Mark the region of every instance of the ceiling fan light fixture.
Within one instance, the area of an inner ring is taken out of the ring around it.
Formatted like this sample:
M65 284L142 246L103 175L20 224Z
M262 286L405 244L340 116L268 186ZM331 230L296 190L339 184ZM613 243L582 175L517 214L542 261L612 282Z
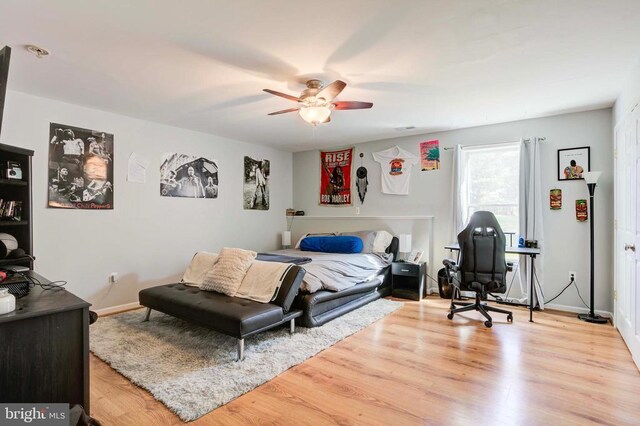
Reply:
M327 106L304 106L299 109L299 114L306 122L315 126L324 122L328 119L331 113L331 109Z
M298 103L297 108L291 108L270 113L268 115L278 115L297 111L303 120L312 125L316 126L323 123L327 123L331 120L330 116L333 110L353 110L368 109L372 107L373 103L368 102L350 101L333 101L340 94L347 84L341 80L337 80L325 87L320 80L309 80L306 84L307 88L303 90L299 97L297 97L269 89L263 89L264 92L290 100Z

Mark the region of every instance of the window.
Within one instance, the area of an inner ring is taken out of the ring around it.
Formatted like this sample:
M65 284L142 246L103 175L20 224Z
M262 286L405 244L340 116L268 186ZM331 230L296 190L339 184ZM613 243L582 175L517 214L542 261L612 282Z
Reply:
M462 194L463 200L463 219L465 224L475 211L490 211L494 213L504 232L513 234L513 242L509 241L511 237L507 234L507 245L517 245L519 222L519 173L520 143L511 143L479 147L465 147L462 154L463 176Z

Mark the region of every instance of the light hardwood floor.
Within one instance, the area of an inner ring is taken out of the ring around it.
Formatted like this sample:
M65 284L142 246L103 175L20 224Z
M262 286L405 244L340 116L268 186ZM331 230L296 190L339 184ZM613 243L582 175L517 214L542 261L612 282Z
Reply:
M447 300L429 298L419 303L408 301L401 309L261 386L195 421L194 425L232 424L366 424L407 425L411 424L464 425L636 425L640 424L640 376L620 336L613 327L580 322L574 315L550 312L536 313L534 323L529 323L526 309L514 308L514 324L507 324L504 315L494 315L494 327L486 330L476 313L458 315L453 321L446 320ZM180 420L147 392L137 387L92 355L91 360L91 393L92 415L107 425L167 425L182 424Z

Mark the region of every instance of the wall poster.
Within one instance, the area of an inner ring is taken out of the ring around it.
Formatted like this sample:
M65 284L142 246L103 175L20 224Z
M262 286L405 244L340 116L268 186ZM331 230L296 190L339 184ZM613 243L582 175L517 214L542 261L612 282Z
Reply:
M320 168L321 172L320 187L320 205L335 206L350 206L352 203L351 181L352 173L352 158L354 147L333 151L320 151Z
M244 209L255 210L269 210L269 200L270 190L269 186L270 166L270 161L262 159L254 159L248 156L244 156L244 173L243 196L243 203Z
M113 151L114 136L108 133L54 123L50 123L50 128L48 188L48 206L56 208L101 210L105 209L113 209Z
M577 147L579 148L563 149L557 150L558 160L558 180L576 180L583 179L583 173L590 171L590 147Z
M440 161L439 140L431 140L433 141L420 142L420 159L421 171L425 171L440 170Z
M217 198L218 194L218 167L216 161L201 157L176 153L163 153L160 168L160 195L167 197L208 198Z

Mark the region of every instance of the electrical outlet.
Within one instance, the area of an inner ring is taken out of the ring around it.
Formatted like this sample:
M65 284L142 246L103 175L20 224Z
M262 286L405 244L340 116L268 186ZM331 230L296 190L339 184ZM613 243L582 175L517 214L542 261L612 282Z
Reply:
M577 281L577 275L575 271L569 271L569 276L570 280L575 281Z
M109 275L108 279L110 284L114 284L117 283L118 279L118 274L117 272L113 272Z

